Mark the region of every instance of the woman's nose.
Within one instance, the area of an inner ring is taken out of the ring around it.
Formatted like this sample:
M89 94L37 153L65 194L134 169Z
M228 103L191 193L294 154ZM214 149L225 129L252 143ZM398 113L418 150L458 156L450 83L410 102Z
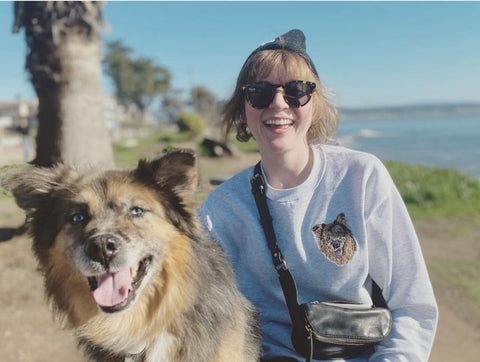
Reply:
M269 107L272 108L278 108L282 109L285 108L289 108L289 106L286 102L284 98L284 92L282 88L280 87L278 88L277 88L273 99Z

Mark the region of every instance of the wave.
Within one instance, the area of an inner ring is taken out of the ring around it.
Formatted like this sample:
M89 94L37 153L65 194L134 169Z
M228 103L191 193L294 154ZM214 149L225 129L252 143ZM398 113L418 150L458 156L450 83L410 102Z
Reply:
M360 140L362 139L375 138L380 138L385 137L384 133L373 129L368 128L364 128L357 131L349 133L343 135L338 137L338 143L346 147L350 147Z
M366 138L377 138L384 137L384 135L382 132L367 128L365 128L356 132L355 134L357 137Z

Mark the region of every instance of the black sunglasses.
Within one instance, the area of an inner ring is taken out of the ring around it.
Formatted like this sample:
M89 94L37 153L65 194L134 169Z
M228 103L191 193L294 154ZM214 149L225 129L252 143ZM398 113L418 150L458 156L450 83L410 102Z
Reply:
M285 83L284 85L280 84L275 84L264 81L259 81L243 86L242 88L245 93L245 98L253 108L264 109L268 107L272 102L279 87L283 88L284 92L283 97L285 101L290 107L297 108L304 106L310 101L312 92L316 89L316 84L312 82L295 80Z

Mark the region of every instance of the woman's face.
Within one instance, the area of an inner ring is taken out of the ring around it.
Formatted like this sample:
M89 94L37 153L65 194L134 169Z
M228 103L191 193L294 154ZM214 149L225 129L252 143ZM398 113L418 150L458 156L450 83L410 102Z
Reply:
M307 133L310 127L312 120L312 100L304 106L297 108L290 107L285 101L283 97L283 89L279 87L271 104L266 109L258 109L254 108L245 100L245 113L247 125L256 141L258 145L262 157L278 155L293 152L299 156L303 151L308 153L308 149ZM302 79L290 79L281 68L272 72L268 77L255 80L258 81L265 81L276 84L284 84L289 81L294 80L304 80Z

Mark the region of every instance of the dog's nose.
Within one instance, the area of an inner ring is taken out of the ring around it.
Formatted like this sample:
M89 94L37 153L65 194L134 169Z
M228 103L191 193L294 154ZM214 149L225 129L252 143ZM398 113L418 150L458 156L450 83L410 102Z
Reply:
M110 234L104 234L89 238L86 243L85 247L86 255L94 261L98 262L107 267L112 259L116 254L118 252L120 244L119 240L114 236Z

